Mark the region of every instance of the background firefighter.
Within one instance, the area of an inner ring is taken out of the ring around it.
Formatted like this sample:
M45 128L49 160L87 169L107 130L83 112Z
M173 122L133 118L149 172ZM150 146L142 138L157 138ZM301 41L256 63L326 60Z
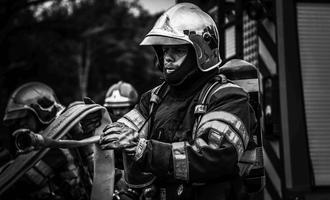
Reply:
M6 191L1 195L1 199L31 199L35 200L50 199L79 199L84 200L89 198L91 187L91 173L93 170L92 149L88 146L75 149L52 149L47 152L37 164L30 169L21 177ZM42 134L42 131L57 117L62 113L65 108L60 104L54 92L50 87L43 83L37 82L30 82L21 86L14 91L9 99L3 121L6 126L13 132L18 129L27 129L32 132ZM84 135L81 128L77 125L72 131L63 138L72 139L80 139L87 136ZM19 156L14 146L14 135L12 135L11 147L10 151L14 159L8 163L15 162L15 158Z
M118 82L110 86L105 96L104 102L104 106L108 111L112 120L116 121L128 112L133 108L134 108L135 104L138 103L139 97L137 92L135 88L129 83L121 81Z
M110 116L113 121L117 121L118 119L122 117L133 108L138 103L139 97L137 92L135 88L129 83L122 81L120 81L110 86L106 93L104 101L104 107L107 109ZM115 171L115 175L114 194L113 199L129 200L130 199L139 199L140 193L131 188L128 187L124 180L123 173L123 168L124 170L122 156L120 151L115 151L115 164L116 168Z

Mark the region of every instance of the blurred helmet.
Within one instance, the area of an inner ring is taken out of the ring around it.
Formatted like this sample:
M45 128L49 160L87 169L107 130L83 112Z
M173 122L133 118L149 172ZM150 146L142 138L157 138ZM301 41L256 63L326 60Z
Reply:
M31 112L34 113L40 123L44 124L48 124L52 122L65 108L59 103L57 98L54 92L50 87L43 83L37 82L30 82L21 86L14 91L10 97L6 109L3 121L6 123L10 121L10 120L14 120L26 117L30 111Z
M159 63L159 67L162 71L163 65L163 54L160 47L157 45L168 45L191 44L194 48L199 69L204 72L212 70L220 65L221 61L219 50L219 37L217 28L213 19L196 5L189 3L179 3L170 8L160 16L154 26L141 43L140 45L153 45L157 55Z
M136 90L131 84L121 81L119 81L119 82L111 86L110 87L107 92L105 97L105 101L104 106L107 107L113 108L124 107L130 107L135 105L138 101L138 94Z

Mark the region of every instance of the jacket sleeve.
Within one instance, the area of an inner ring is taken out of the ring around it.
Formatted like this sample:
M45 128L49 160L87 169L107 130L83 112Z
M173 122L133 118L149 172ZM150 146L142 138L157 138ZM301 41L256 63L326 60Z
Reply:
M206 114L196 123L192 133L193 137L193 141L189 143L187 141L171 143L172 144L164 143L154 140L148 140L143 154L137 162L141 163L143 169L151 172L157 176L172 176L176 179L192 182L206 182L214 180L225 180L233 176L237 176L239 172L238 162L245 150L250 136L250 130L256 122L254 114L250 107L248 94L239 87L231 83L227 83L218 88L214 92L211 97L209 107Z
M189 166L187 171L178 168L183 159L179 159L183 154L179 151L173 153L174 169L174 174L177 179L190 180L194 182L202 182L214 179L222 180L239 174L238 162L245 150L249 141L251 132L255 125L256 121L253 110L250 107L248 94L235 85L229 83L220 87L213 95L211 99L210 110L197 122L196 126L194 143L185 147L186 160ZM178 166L175 162L179 162Z
M149 107L150 91L148 91L141 96L140 101L135 107L121 118L116 121L123 123L134 130L139 132L139 137L144 138L147 136L148 124Z

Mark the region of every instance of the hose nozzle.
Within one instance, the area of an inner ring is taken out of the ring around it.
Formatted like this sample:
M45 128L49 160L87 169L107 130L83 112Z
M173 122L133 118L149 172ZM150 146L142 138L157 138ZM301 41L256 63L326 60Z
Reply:
M17 129L13 134L15 138L15 145L18 151L18 152L22 153L41 148L72 148L89 145L89 144L98 143L100 139L100 136L98 135L83 139L84 140L58 140L46 137L40 134L35 133L28 129Z

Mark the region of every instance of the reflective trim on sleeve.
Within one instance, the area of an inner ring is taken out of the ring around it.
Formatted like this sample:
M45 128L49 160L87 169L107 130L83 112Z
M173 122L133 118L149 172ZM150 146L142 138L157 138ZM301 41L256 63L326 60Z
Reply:
M146 138L147 136L147 130L148 124L144 124L146 120L140 112L136 109L132 109L131 111L126 114L121 118L117 121L123 123L129 127L137 131L144 125L143 129L141 130L139 134L141 138Z
M137 143L134 159L135 161L139 160L143 155L144 152L147 146L147 140L143 138L140 138L138 144Z
M186 152L186 142L174 142L176 143L172 143L172 153L173 157L174 173L175 178L182 180L188 181L189 176L189 169L188 160Z
M215 111L207 113L202 117L202 118L199 124L199 126L202 126L203 124L213 120L219 120L224 122L228 124L235 129L238 133L243 142L244 149L246 149L247 145L249 141L249 136L246 128L243 122L236 116L230 113L223 111Z
M217 131L212 129L212 131L211 129L208 137L209 145L209 146L214 149L217 149L221 147L221 144L223 140L224 136L223 134L219 134Z
M43 174L44 177L51 177L52 173L53 175L53 171L52 169L48 164L41 160L34 166L39 169L38 170L38 171Z
M53 171L51 167L46 163L44 161L40 160L36 165L26 172L26 174L30 181L31 181L35 184L40 187L43 184L48 180L48 177L52 177L53 173Z
M26 173L27 178L34 184L40 187L42 183L46 182L47 181L47 177L42 176L35 168L30 168L32 169L29 169Z
M215 133L219 134L219 143L221 138L222 141L222 137L220 136L225 136L227 140L231 143L232 143L236 150L238 155L238 160L240 160L244 152L244 146L242 140L239 135L232 127L225 123L221 121L217 120L212 120L214 121L209 121L202 124L197 130L197 137L208 131L213 131L210 133L214 134Z

